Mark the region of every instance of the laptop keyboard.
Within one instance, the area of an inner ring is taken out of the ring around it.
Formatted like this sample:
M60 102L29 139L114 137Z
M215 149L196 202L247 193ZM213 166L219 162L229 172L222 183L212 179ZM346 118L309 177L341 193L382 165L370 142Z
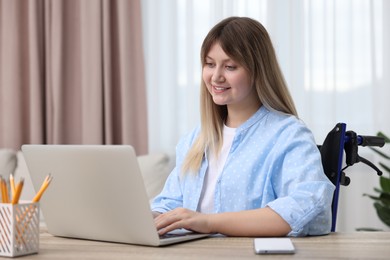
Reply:
M187 236L193 234L194 234L194 233L187 230L181 229L183 230L175 230L171 232L159 236L160 239L165 239L179 237Z
M177 237L181 237L186 235L188 234L172 234L166 233L168 234L160 235L159 238L161 239L165 239Z

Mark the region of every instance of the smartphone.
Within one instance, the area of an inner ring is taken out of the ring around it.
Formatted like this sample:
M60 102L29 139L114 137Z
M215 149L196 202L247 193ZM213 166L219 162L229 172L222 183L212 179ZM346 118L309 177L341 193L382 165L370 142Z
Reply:
M254 249L256 254L294 254L295 252L295 248L290 238L255 238L254 241Z

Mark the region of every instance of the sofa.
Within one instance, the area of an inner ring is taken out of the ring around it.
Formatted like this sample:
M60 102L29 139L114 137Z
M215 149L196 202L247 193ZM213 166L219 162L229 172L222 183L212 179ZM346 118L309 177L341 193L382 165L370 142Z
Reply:
M174 167L174 157L166 153L151 153L153 154L143 155L137 157L142 175L143 177L147 194L150 200L156 196L162 189L165 183L166 178ZM0 174L7 179L9 178L9 174L12 173L17 181L22 177L24 178L24 186L20 200L30 200L34 197L35 193L29 173L28 169L21 151L14 151L6 149L0 149Z

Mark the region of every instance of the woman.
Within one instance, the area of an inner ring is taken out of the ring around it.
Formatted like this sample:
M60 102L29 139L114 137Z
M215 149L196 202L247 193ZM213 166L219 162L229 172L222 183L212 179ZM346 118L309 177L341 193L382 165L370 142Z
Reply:
M154 200L152 204L156 225L160 235L180 227L202 233L219 233L231 236L287 236L322 235L330 232L331 220L331 204L334 187L323 172L320 155L311 132L307 128L297 117L297 113L277 61L270 37L264 27L258 22L249 18L231 17L223 20L212 28L204 40L201 50L202 73L201 96L201 126L180 141L177 147L176 166L168 178L163 190Z

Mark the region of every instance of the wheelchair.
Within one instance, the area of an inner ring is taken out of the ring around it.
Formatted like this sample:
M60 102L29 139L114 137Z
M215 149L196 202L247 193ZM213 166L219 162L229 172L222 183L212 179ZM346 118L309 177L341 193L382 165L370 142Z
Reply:
M332 202L332 221L331 232L335 231L337 216L338 201L340 188L340 185L347 186L350 184L350 178L345 174L345 170L356 163L361 162L367 165L376 171L377 175L382 176L382 171L370 161L358 155L358 146L383 147L385 143L384 138L375 136L364 136L358 135L353 131L346 131L346 123L337 123L335 127L328 133L322 145L317 145L320 151L324 171L327 176L335 186L334 196ZM346 165L343 169L343 157L345 153L345 161Z

